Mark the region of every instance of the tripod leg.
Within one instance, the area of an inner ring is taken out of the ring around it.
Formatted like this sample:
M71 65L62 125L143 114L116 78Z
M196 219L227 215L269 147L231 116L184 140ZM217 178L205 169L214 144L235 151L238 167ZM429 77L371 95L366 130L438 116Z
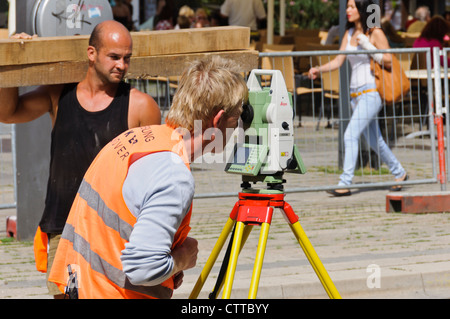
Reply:
M326 291L329 297L335 299L340 299L341 297L334 284L328 274L326 270L315 251L299 222L298 221L290 225L292 230L300 245L322 284Z
M249 293L248 299L256 299L259 283L263 262L269 232L270 224L266 223L262 223L261 228L260 236L255 261Z
M231 291L233 283L235 271L237 265L237 261L240 250L242 248L241 243L242 238L245 226L244 222L237 222L236 225L235 234L231 251L229 264L227 270L225 278L224 289L222 297L224 299L230 299Z
M223 247L223 246L227 239L236 221L230 218L229 218L226 223L212 251L210 256L207 261L193 289L189 297L191 299L196 299L198 296L219 254Z
M216 299L220 291L223 287L225 274L227 270L229 263L231 250L233 242L234 234L233 234L226 251L222 265L219 272L215 287L208 297L211 299ZM239 253L242 249L253 227L252 225L245 225L243 234Z

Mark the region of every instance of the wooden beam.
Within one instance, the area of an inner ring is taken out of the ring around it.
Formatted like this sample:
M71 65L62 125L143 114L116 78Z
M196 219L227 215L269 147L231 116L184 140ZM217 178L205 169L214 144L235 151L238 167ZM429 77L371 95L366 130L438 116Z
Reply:
M132 33L133 41L133 56L137 57L174 54L196 53L203 52L228 51L248 49L250 44L250 29L246 27L227 26L225 27L193 28L174 30L148 31L144 31Z
M243 50L239 51L232 51L210 52L185 54L167 55L147 57L141 57L133 58L128 73L127 78L142 78L158 76L172 76L181 75L182 71L187 67L190 62L201 59L207 59L213 56L220 56L229 60L233 60L242 72L248 72L258 67L258 51L250 50Z
M231 26L225 27L198 28L160 31L150 31L132 32L133 44L133 57L141 57L174 54L241 50L249 48L250 28ZM89 36L85 35L78 36L43 37L30 40L8 39L0 39L0 66L45 63L71 61L86 61L87 57L86 49L87 49Z
M258 66L258 57L256 51L248 50L250 38L250 28L232 26L222 27L200 28L160 31L152 31L132 32L133 44L133 55L129 71L128 78L140 78L154 76L169 76L180 75L187 63L194 60L208 57L214 54L235 60L244 73ZM0 39L0 87L16 87L75 82L82 81L87 69L87 50L89 35L77 36L43 37L30 40L10 39Z
M21 65L25 65L41 63L61 62L68 61L87 61L87 55L88 37L84 36L66 36L62 37L43 37L30 40L8 39L4 39L0 40L0 66Z
M196 53L165 55L141 57L132 57L130 64L129 72L126 77L130 79L133 78L143 78L157 76L169 76L180 75L189 62L199 59L207 58L216 55L233 60L242 72L248 72L258 67L258 51L250 50L241 50L239 51L227 51ZM86 61L62 61L58 62L39 63L23 65L14 65L0 66L0 87L14 87L79 82L84 78L88 65Z

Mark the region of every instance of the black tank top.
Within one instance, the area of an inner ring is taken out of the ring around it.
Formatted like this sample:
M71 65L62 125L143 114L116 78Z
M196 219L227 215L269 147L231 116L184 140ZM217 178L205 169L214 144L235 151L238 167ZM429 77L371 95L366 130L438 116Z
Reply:
M50 170L44 212L40 224L41 230L46 233L62 233L67 218L72 204L84 175L94 158L105 145L118 135L128 129L128 114L130 85L125 83L121 82L117 90L116 95L110 105L104 110L97 112L86 111L80 104L76 96L77 83L65 85L60 96L56 120L51 135L51 149Z

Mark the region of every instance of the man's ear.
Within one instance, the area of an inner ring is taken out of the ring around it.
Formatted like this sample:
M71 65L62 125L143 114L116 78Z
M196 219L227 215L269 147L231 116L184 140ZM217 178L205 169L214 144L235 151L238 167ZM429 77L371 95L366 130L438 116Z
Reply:
M221 110L214 116L212 125L214 128L218 128L222 120L223 122L225 114L224 110Z
M94 61L95 60L95 56L97 51L96 50L93 46L88 46L87 50L87 54L88 58L90 61Z

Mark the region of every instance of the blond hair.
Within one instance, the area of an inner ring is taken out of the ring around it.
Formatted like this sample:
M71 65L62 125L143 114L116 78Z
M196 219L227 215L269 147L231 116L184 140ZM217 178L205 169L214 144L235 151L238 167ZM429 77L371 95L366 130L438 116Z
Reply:
M224 110L226 116L240 115L242 112L242 106L248 95L248 90L245 82L241 74L236 70L231 61L220 58L216 56L209 60L194 61L183 73L180 80L178 88L174 96L173 101L166 119L166 124L175 128L180 127L184 128L191 132L194 130L194 121L198 120L202 122L202 126L203 130L210 127L210 122L219 111Z
M184 16L189 18L193 18L195 14L193 9L192 9L188 6L187 5L183 5L179 10L179 16Z

